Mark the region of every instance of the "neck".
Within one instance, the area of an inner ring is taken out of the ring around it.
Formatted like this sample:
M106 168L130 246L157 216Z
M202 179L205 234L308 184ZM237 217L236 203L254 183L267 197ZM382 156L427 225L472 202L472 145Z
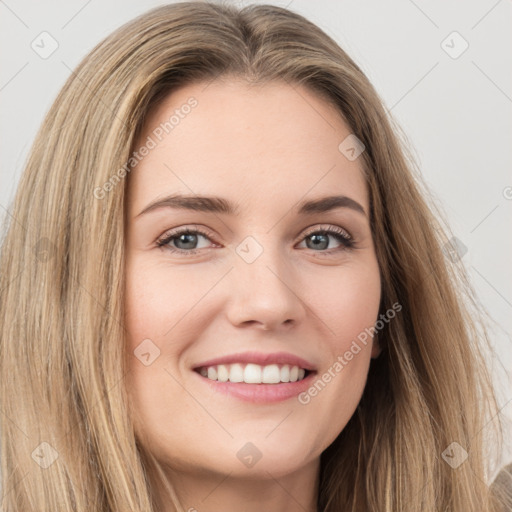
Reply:
M274 476L268 471L251 477L235 475L233 471L228 473L194 472L174 471L167 467L165 471L166 480L172 484L179 501L185 512L247 512L301 512L317 512L320 462L319 458L295 471L281 476ZM156 486L156 510L163 512L177 512L160 481Z

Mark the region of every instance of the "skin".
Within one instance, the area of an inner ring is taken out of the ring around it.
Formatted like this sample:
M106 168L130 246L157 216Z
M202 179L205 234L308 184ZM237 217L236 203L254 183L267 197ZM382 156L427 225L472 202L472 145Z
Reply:
M380 354L376 340L372 340L305 406L294 397L277 403L256 404L214 392L191 370L194 365L215 357L250 350L265 352L288 351L313 363L321 376L347 351L355 338L377 320L381 289L380 275L369 223L369 197L359 158L350 162L337 147L351 132L335 109L310 90L278 82L252 87L234 78L223 78L209 84L197 83L174 91L149 114L136 148L144 144L151 132L193 96L199 104L139 163L129 176L126 217L126 271L127 385L136 434L165 467L167 477L174 483L185 510L216 512L247 511L316 511L320 455L344 428L357 407L365 385L371 358ZM241 205L237 215L159 208L137 216L149 203L173 193L223 197ZM297 201L344 194L363 206L365 215L347 207L300 217L294 210ZM157 240L174 228L196 226L209 232L191 239L175 238L168 246L181 251L199 250L192 257L157 246ZM331 234L317 248L306 231L338 226L354 238L355 248L347 249ZM250 265L235 250L248 235L257 240L264 252ZM160 355L146 367L133 352L147 338L160 349ZM262 453L261 459L249 469L236 455L248 441ZM157 490L162 511L174 510L158 485Z

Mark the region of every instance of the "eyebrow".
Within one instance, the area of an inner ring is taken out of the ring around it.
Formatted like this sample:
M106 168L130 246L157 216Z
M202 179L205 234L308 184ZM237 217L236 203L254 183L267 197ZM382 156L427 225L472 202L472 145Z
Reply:
M193 196L174 194L154 201L145 207L136 217L136 218L155 210L162 208L168 208L232 215L237 215L239 212L239 205L220 197L209 197ZM349 197L341 195L336 195L313 200L309 200L301 201L295 208L299 215L311 215L317 213L324 213L339 208L348 208L353 210L366 216L365 210L361 204Z

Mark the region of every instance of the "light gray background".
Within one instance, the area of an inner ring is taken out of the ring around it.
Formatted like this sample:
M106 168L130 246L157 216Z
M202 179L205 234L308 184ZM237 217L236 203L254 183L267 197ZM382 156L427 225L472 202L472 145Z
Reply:
M512 380L510 372L512 368L512 239L511 235L512 201L511 149L512 137L512 72L512 6L510 0L468 1L464 2L404 0L383 1L286 0L254 3L271 3L292 9L316 23L338 42L362 68L408 136L426 181L443 209L456 236L468 249L462 260L469 270L481 302L489 311L496 322L492 334L498 357L492 363L500 398L501 418L509 424L512 420ZM121 24L151 8L166 3L155 0L96 0L48 1L0 0L0 99L1 103L0 218L8 215L10 203L32 141L44 115L72 70L91 48ZM39 35L46 30L59 46L48 58L43 58L30 47L38 45L41 52L51 49L49 36ZM511 445L504 447L503 463L512 460ZM458 56L465 44L470 46ZM249 2L236 1L238 6Z

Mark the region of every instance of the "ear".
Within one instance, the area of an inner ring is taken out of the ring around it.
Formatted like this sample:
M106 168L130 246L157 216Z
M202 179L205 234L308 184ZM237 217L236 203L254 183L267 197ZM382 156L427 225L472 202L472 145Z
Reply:
M375 335L372 342L371 358L375 359L379 356L382 351L378 338L378 335Z

